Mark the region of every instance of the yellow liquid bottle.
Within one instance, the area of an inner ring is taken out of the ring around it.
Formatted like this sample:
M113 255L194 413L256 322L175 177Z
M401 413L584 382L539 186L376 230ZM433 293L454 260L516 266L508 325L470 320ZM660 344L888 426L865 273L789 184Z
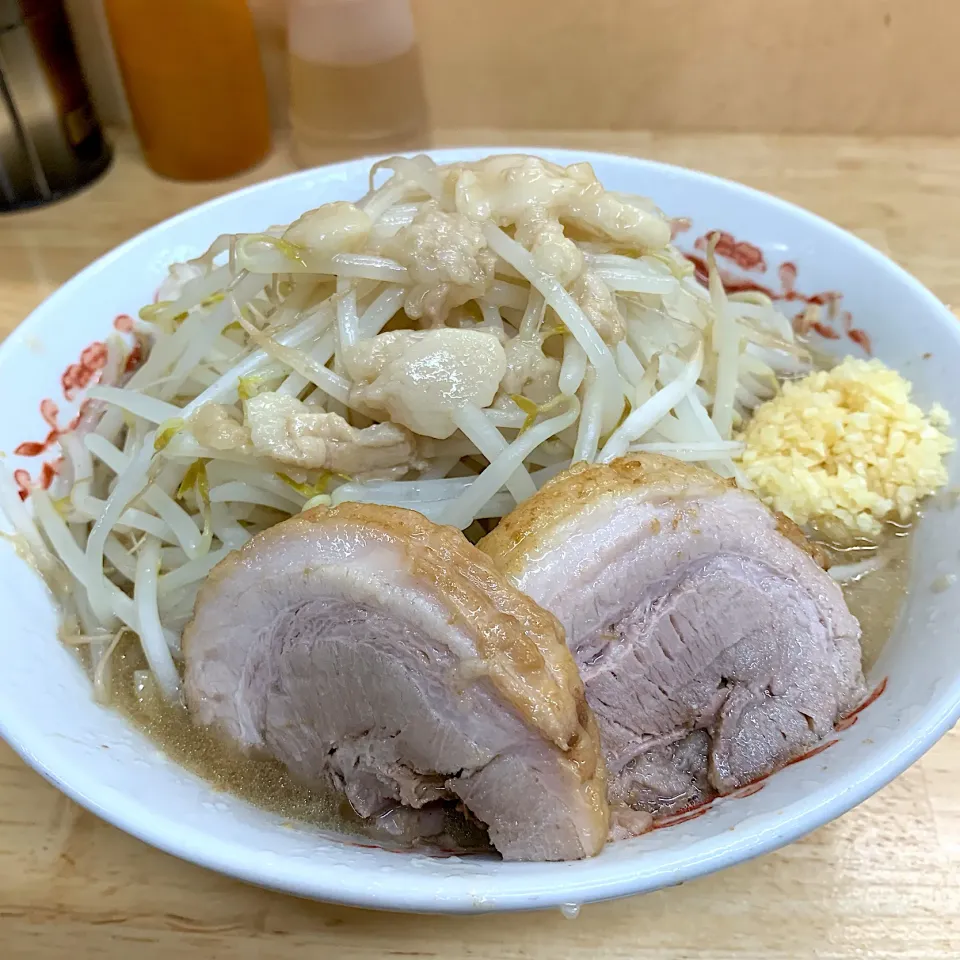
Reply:
M290 84L290 114L294 154L300 165L311 166L349 157L423 148L428 145L428 114L423 87L419 52L408 0L291 0L288 7L288 37Z
M269 150L271 135L267 96L253 21L244 0L106 0L105 8L134 123L147 163L159 174L178 180L210 180L234 175L261 161Z

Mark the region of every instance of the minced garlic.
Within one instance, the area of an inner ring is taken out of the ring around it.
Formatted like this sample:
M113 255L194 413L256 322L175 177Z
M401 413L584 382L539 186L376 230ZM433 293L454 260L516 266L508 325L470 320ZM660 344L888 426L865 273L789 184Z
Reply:
M882 520L908 521L913 515L917 502L946 483L948 477L942 458L955 447L955 441L942 431L950 423L949 413L936 403L927 415L910 399L911 383L878 361L849 358L836 367L785 384L779 395L756 409L740 438L747 444L741 459L742 468L766 503L802 525L817 517L834 516L852 531L870 536L879 532Z

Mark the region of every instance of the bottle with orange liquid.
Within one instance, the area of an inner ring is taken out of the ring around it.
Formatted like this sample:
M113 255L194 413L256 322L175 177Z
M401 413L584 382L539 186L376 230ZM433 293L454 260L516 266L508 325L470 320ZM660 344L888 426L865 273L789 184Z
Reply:
M105 8L133 119L147 163L160 175L180 180L210 180L231 176L263 160L271 145L268 99L253 22L245 0L106 0Z

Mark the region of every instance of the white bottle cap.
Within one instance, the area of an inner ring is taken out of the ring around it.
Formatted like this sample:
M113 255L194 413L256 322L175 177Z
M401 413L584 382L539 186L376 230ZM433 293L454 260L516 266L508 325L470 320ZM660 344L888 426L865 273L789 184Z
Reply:
M291 55L310 62L341 66L355 66L381 62L397 57L411 49L415 42L415 30L409 0L290 0L288 11L288 44Z

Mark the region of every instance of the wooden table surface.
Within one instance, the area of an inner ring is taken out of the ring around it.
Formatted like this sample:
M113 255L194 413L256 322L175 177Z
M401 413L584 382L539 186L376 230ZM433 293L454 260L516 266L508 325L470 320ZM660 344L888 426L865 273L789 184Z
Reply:
M582 958L779 960L876 958L957 959L960 951L960 727L885 790L846 816L788 848L714 876L647 896L585 907L572 922L556 912L462 918L388 915L312 903L260 890L176 860L116 830L67 800L0 743L0 959L61 958L169 960L173 953L188 960L331 957L353 960L390 956L553 959ZM857 234L905 266L948 302L960 303L960 140L879 140L765 136L572 133L513 136L512 141L612 150L696 167L751 184L810 208ZM0 216L0 332L7 333L49 293L100 254L160 220L241 184L277 175L292 167L283 150L237 182L185 186L164 181L147 172L127 136L120 136L115 165L96 186L63 203L28 213ZM448 132L438 139L445 144L501 141L494 132L472 132L470 136Z

